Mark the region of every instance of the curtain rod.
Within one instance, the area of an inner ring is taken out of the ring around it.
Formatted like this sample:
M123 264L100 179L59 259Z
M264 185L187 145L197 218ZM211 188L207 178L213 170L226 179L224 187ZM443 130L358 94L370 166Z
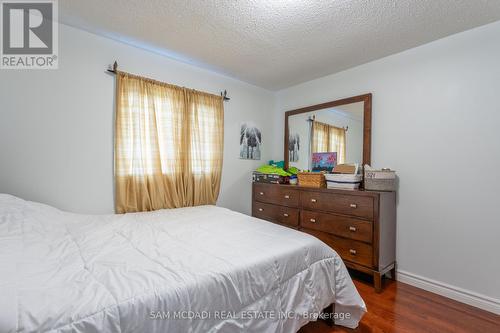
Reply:
M306 120L308 122L314 122L315 120L315 115L311 115L313 116L309 116ZM344 127L340 127L343 129L347 132L349 128L348 126Z
M108 72L116 75L118 66L117 61L115 61L112 66L112 69L108 68L107 71ZM220 93L220 94L223 98L224 101L229 101L230 99L231 98L227 97L227 89Z

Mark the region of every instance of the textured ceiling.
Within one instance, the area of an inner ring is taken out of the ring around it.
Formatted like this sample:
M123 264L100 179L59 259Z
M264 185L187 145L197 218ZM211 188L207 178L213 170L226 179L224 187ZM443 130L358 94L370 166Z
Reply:
M333 73L459 32L500 19L500 0L229 0L59 0L60 21L64 23L159 52L184 61L199 65L271 90L276 90Z

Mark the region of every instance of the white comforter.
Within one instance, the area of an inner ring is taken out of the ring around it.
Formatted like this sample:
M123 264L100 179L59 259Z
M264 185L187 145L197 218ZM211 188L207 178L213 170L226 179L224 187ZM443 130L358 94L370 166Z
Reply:
M335 302L339 317L335 323L355 328L367 308L354 286L342 261L334 251L312 236L222 208L206 206L121 215L80 215L63 212L49 206L26 201L9 195L0 194L0 332L142 332L146 333L219 332L295 332L330 303Z

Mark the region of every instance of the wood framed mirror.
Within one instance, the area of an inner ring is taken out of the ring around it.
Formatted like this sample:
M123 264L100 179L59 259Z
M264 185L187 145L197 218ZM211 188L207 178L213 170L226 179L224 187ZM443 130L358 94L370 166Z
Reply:
M312 154L322 152L337 152L337 163L359 163L360 165L371 164L371 128L372 106L372 93L365 94L292 110L285 113L284 153L285 169L294 166L302 170L311 170Z

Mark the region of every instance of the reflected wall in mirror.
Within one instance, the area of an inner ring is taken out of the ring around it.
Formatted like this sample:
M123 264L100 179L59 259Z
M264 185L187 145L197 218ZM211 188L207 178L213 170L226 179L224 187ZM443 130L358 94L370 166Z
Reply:
M335 158L335 164L345 163L350 164L356 163L361 165L370 163L371 109L371 94L369 94L321 104L287 112L285 122L285 159L286 167L296 167L302 170L313 170L319 160L330 161ZM332 170L329 166L325 168L321 167L317 169Z

